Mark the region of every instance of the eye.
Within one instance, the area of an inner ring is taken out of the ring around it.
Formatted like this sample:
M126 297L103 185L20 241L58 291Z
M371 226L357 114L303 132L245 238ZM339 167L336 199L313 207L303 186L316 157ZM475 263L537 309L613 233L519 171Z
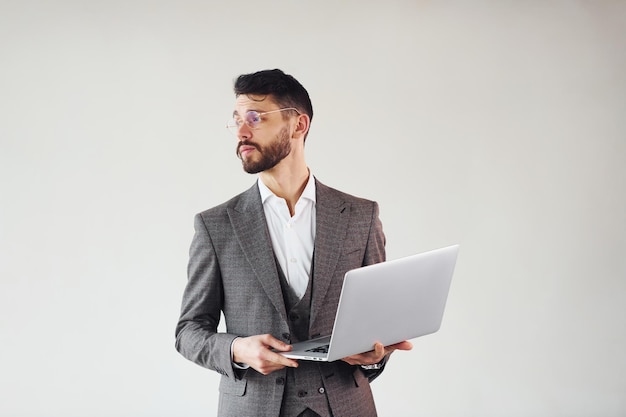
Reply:
M261 119L261 117L259 113L255 111L250 111L246 113L246 122L249 126L254 127L255 127L260 123Z

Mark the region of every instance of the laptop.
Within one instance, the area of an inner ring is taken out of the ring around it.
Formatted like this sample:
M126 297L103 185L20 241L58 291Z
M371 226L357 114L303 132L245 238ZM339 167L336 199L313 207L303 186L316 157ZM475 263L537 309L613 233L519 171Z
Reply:
M344 281L332 333L331 335L293 344L293 349L289 352L280 352L286 357L302 360L325 361L333 361L356 354L372 350L375 343L379 342L386 346L436 332L440 328L459 248L459 244L398 259L350 270L345 274Z

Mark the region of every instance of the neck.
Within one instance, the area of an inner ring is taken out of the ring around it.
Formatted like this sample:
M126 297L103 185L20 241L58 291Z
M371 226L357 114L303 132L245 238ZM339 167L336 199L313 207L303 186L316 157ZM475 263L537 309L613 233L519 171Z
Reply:
M282 170L276 170L274 169L260 173L260 177L264 184L277 196L286 200L291 216L295 215L295 205L303 192L309 178L310 173L306 164L296 169Z

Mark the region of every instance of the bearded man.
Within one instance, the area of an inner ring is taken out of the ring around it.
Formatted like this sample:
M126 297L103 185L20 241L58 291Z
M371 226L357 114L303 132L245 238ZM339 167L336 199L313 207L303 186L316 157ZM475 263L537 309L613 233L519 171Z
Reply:
M187 285L183 296L181 314L176 330L176 348L186 358L221 375L218 415L223 417L302 416L371 417L377 414L369 383L382 372L392 352L397 349L408 350L412 344L405 342L386 347L378 344L370 351L333 362L296 361L279 354L289 351L292 343L331 333L345 273L349 270L385 260L385 241L377 203L347 194L324 185L313 176L305 161L305 143L314 113L308 93L295 78L279 70L267 70L239 76L234 87L236 98L232 120L228 125L237 139L236 152L246 172L259 175L251 188L226 202L196 215L194 236L191 244ZM217 332L222 313L226 323L226 332ZM362 300L374 306L376 300Z

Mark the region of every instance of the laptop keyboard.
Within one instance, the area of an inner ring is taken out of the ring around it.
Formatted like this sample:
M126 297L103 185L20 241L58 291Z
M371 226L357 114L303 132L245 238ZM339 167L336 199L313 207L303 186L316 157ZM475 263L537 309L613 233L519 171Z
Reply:
M319 346L311 349L307 349L306 352L324 353L328 353L329 345L322 345L324 346Z

